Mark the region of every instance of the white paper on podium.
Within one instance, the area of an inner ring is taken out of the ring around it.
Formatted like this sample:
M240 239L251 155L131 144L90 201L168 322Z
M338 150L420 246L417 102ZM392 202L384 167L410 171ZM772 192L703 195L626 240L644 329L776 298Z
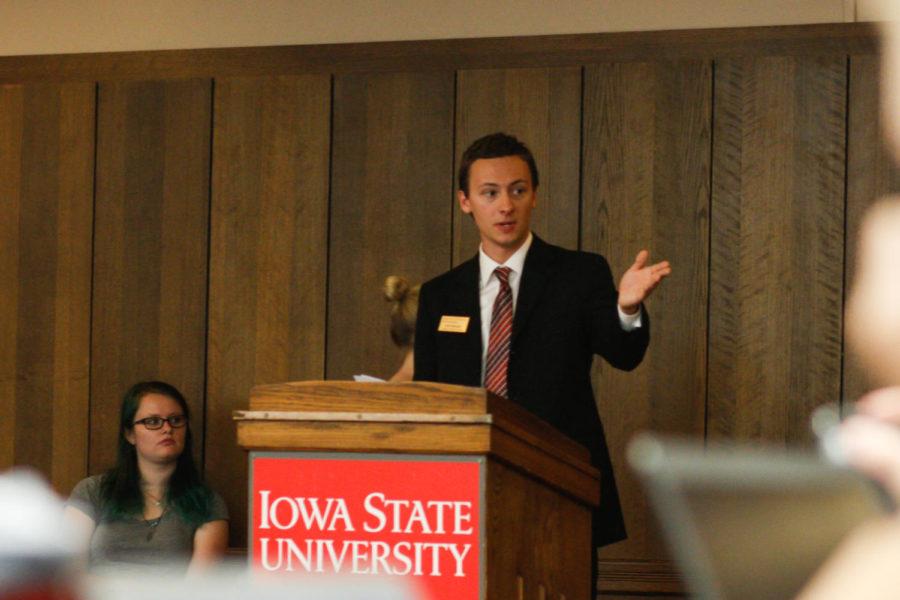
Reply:
M364 374L358 374L353 376L354 381L359 382L387 382L383 379L372 376Z

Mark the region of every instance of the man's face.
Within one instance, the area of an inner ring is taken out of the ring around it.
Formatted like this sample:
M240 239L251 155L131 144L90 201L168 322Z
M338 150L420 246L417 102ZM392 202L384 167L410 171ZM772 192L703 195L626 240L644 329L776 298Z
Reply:
M485 253L494 260L502 264L523 244L529 234L531 213L536 204L536 195L527 163L517 155L497 158L479 159L473 162L469 172L468 194L458 190L458 198L461 209L472 216L479 231Z

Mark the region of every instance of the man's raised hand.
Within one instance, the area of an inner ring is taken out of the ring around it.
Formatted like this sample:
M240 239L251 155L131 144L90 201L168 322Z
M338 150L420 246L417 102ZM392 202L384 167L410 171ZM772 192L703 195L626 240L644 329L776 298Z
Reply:
M639 309L640 305L660 283L663 279L671 273L671 267L668 261L664 261L651 265L647 265L650 253L646 250L641 250L637 255L634 262L623 275L620 281L618 289L618 304L622 311L628 314L635 314Z

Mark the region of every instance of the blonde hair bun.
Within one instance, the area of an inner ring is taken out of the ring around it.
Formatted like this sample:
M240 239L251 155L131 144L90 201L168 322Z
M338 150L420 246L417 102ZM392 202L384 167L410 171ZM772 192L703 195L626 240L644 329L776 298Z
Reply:
M385 279L383 290L385 298L392 303L391 310L391 338L397 346L405 348L412 347L416 322L418 303L419 285L411 286L408 280L401 276L391 275Z
M388 301L396 302L400 302L406 297L410 290L410 283L403 277L395 275L390 275L385 280L383 289L385 297Z

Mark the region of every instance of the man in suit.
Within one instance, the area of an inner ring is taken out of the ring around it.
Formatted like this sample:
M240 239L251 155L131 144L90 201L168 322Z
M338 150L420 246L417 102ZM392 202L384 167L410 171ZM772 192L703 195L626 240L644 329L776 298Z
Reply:
M601 473L602 501L598 513L594 515L594 547L625 539L625 528L608 451L592 391L590 373L593 356L598 353L616 368L631 370L641 362L649 341L649 319L641 303L671 270L667 261L647 266L648 253L642 250L621 280L617 291L607 261L600 255L566 250L544 242L530 231L530 218L537 201L538 171L529 149L514 137L497 132L477 140L465 151L460 165L458 199L461 210L472 217L482 240L478 255L421 286L414 347L414 379L485 387L522 405L591 450L592 460Z

